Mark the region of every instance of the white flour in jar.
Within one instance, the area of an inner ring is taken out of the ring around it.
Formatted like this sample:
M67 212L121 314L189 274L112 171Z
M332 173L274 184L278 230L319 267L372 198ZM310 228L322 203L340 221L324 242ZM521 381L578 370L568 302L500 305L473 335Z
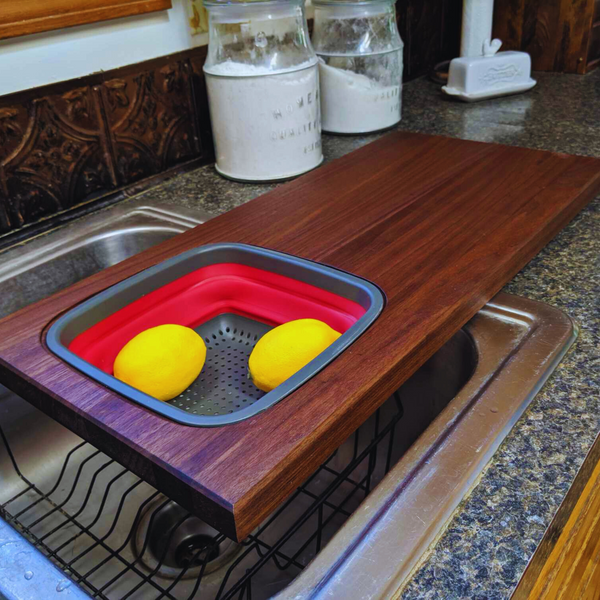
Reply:
M225 62L205 70L217 162L216 167L221 174L235 179L260 181L288 178L308 171L322 163L321 136L321 121L318 68L315 62L309 61L289 70L272 71L265 67L232 62Z
M364 75L355 73L351 71L327 65L323 60L319 60L323 130L332 133L365 133L384 129L392 126L399 122L401 117L401 86L383 86L376 81Z

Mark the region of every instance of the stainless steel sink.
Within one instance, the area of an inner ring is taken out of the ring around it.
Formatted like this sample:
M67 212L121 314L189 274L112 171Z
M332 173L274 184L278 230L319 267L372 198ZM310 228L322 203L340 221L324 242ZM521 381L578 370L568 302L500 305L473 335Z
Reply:
M178 209L176 213L171 207L148 207L138 201L115 206L85 218L76 221L51 233L42 235L30 241L0 252L0 318L5 316L27 305L50 295L78 281L172 237L209 219L210 215L197 211Z
M199 515L192 516L111 459L4 388L0 387L0 534L0 598L96 597L101 598L253 598L392 598L441 533L454 510L481 473L493 452L575 339L570 319L551 307L501 293L458 332L356 432L285 503L242 544L235 544L208 526ZM0 314L5 315L209 218L204 215L127 203L0 254Z

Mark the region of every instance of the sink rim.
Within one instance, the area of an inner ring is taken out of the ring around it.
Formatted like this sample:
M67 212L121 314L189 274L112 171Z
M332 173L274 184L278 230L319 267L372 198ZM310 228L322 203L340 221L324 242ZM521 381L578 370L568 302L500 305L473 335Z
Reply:
M160 230L182 233L215 217L200 209L176 208L162 204L149 205L143 198L104 209L28 240L0 250L0 283L89 244L105 237L118 235L133 230L146 230L151 231Z
M443 532L457 506L473 486L493 453L572 343L576 332L573 323L564 313L547 305L506 294L500 294L464 327L475 346L478 359L475 369L467 383L411 447L308 566L276 598L356 597L383 598L398 597L411 575L427 557L427 550L432 547ZM431 484L445 485L449 480L456 483L452 494L435 495L429 493ZM493 324L505 331L505 339L491 351L485 350L495 335ZM519 380L519 375L526 375L521 394L511 394L505 382ZM473 422L480 441L474 452L464 428L473 429ZM485 429L478 418L482 411L491 416L491 426ZM433 507L427 520L422 517L427 508ZM457 465L463 468L463 473L456 473ZM399 560L405 547L405 560ZM410 530L411 536L399 534ZM472 461L457 460L466 456ZM431 477L432 472L442 476ZM499 408L495 413L488 409Z
M464 327L475 343L479 359L471 379L430 425L304 571L285 589L276 596L276 600L334 597L397 598L445 531L459 505L475 487L497 449L576 340L578 333L577 325L561 310L540 302L500 292ZM478 334L485 319L512 323L522 328L523 335L514 341L508 355L505 347L491 355L484 351ZM485 413L486 419L476 417Z

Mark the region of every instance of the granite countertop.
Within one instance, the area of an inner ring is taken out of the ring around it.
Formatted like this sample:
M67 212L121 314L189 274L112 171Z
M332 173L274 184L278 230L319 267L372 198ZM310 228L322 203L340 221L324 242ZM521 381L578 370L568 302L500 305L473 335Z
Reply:
M462 502L440 540L404 590L403 598L505 598L510 596L600 430L600 198L595 200L505 287L505 291L551 304L567 312L580 326L580 338L497 451L472 493ZM538 86L527 94L473 104L458 103L443 96L439 86L423 78L404 86L402 130L600 157L600 69L586 76L537 73ZM272 185L236 183L221 179L210 165L175 178L143 194L147 201L203 208L214 214L222 213L276 187ZM356 137L324 137L325 160L337 158L380 137L380 135Z

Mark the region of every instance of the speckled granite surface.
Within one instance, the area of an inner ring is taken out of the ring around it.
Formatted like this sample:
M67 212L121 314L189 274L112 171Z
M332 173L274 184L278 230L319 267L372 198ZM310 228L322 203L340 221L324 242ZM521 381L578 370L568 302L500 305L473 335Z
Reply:
M579 340L494 456L479 483L457 511L440 541L405 589L403 598L507 598L514 588L600 429L600 198L590 205L505 288L509 292L540 300L565 310L581 327ZM436 85L424 79L406 85L401 129L600 157L600 70L586 76L535 74L540 85L526 95L498 99L479 104L463 104L445 99ZM274 185L251 185L229 182L219 177L210 166L176 178L144 195L148 201L204 208L216 215L272 189ZM358 138L326 137L323 147L329 161L380 137L372 136Z

